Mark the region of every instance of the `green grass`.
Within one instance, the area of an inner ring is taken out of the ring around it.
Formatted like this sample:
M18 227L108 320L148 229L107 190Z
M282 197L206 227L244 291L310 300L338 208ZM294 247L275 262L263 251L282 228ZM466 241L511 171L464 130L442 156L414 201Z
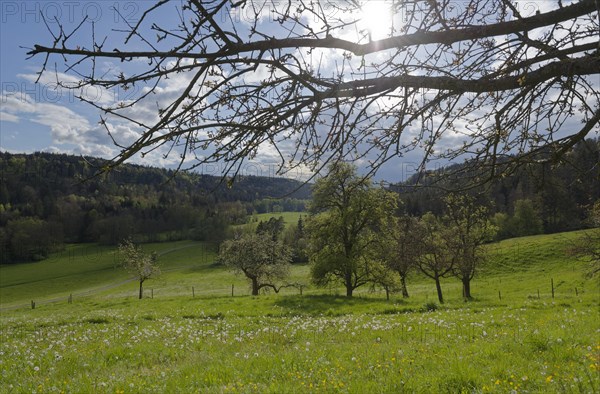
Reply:
M309 286L301 297L296 288L251 298L246 280L214 265L214 251L204 244L191 242L145 245L144 249L161 251L162 277L146 282L146 299L135 300L137 284L132 282L74 298L72 305L63 300L31 309L26 305L0 313L0 392L62 392L135 393L193 392L296 393L318 392L503 393L591 393L600 391L599 281L585 278L582 264L563 253L577 233L511 239L490 246L490 259L473 282L474 302L464 303L459 281L449 278L442 283L447 304L437 306L433 282L414 274L409 281L409 300L395 295L387 302L380 290L361 289L355 298L346 299L341 288L321 289ZM83 250L96 251L94 263L88 255L73 266L72 257L54 256L54 260L16 267L0 267L1 307L20 305L35 297L51 298L74 291L66 286L58 287L61 275L83 290L121 281L128 276L113 267L111 250L98 247L78 246ZM309 266L302 265L292 268L293 281L307 282ZM98 272L111 272L114 277L97 278ZM551 278L555 285L555 297L551 296ZM230 296L233 283L236 296Z
M283 217L286 226L293 226L297 225L299 218L303 217L304 220L307 216L307 212L282 212L278 213L274 212L270 213L256 214L252 215L249 220L249 224L256 226L260 221L267 221L271 218L276 218Z
M119 257L115 247L100 246L88 244L68 245L65 251L52 255L49 259L35 263L0 266L0 308L31 301L45 301L68 297L71 294L97 293L108 287L117 294L120 288L138 285L125 283L132 279L119 265ZM172 271L184 272L211 264L217 258L214 246L192 241L181 241L167 243L147 244L143 245L144 251L156 251L159 255L159 263L165 274L162 278L168 278Z

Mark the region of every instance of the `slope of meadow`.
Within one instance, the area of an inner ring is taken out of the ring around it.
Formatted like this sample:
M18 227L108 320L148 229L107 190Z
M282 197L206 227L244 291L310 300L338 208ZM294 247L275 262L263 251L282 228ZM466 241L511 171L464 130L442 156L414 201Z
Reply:
M584 278L581 264L563 253L577 232L508 240L490 246L490 259L472 285L476 300L466 303L461 300L459 281L448 279L443 283L447 304L436 306L433 283L414 275L409 283L410 298L405 300L395 296L387 302L381 292L364 289L353 299L337 296L339 289L307 288L301 296L296 289L250 298L246 282L213 263L215 254L206 244L192 243L145 245L145 249L159 251L164 275L147 283L145 300L135 300L137 284L115 267L111 250L98 249L96 262L58 256L36 266L0 267L1 304L0 392L96 392L103 393L224 392L273 393L338 392L424 392L470 393L545 392L588 393L600 391L599 288L597 280ZM295 266L292 279L307 282L308 266ZM59 302L37 304L35 311L27 304L35 295L41 300L59 298ZM70 305L64 295L79 291ZM62 276L70 285L58 286Z

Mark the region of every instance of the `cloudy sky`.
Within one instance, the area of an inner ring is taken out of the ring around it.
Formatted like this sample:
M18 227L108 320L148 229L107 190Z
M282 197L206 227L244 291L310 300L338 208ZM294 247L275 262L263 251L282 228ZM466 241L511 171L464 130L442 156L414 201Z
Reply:
M37 80L45 58L39 55L28 60L26 53L36 44L52 46L52 35L59 27L55 20L60 20L66 30L75 28L87 16L77 35L89 39L84 45L91 45L91 32L93 27L97 38L107 36L106 48L119 47L126 35L117 31L126 28L126 24L135 24L153 1L131 1L127 0L107 1L22 1L2 0L0 27L0 78L1 82L0 113L0 150L16 153L40 151L57 152L113 158L119 151L101 123L99 111L77 99L78 94L98 104L113 104L130 99L143 92L144 87L137 87L132 91L119 90L109 91L93 87L83 90L72 90L57 86L57 78L67 84L74 84L79 80L72 71L68 76L61 73L65 65L59 64L57 73L53 72L58 57L53 57L47 67L48 71ZM163 81L156 89L154 99L135 106L135 116L149 122L157 117L157 108L174 99L191 78L183 73ZM413 174L421 162L418 152L388 162L378 173L376 178L394 182L404 179ZM382 6L383 0L369 1L365 7L364 22L375 39L386 35L386 18L390 18ZM253 161L246 164L241 174L274 176L279 158L275 151L265 147ZM112 119L109 124L117 141L125 145L134 141L137 134L132 124ZM144 164L169 167L176 166L178 155L164 156L164 149L143 158L135 157L133 161ZM97 65L98 72L113 76L136 67L136 61L129 63L102 63ZM171 6L153 14L159 24L172 25L177 24L177 14ZM217 165L200 167L203 173L221 175L221 168ZM288 177L304 179L310 175L300 170L286 174ZM323 50L325 56L318 58L326 63L330 56ZM244 17L240 16L239 23L244 25ZM445 143L452 143L452 138L447 138Z
M57 19L67 28L73 29L87 16L87 20L79 31L81 38L94 26L97 36L110 35L114 38L114 31L124 27L124 19L134 24L153 1L18 1L3 0L0 4L1 8L0 35L0 75L1 85L0 126L0 150L15 153L29 153L37 151L56 152L112 158L118 151L106 130L99 122L101 113L74 97L79 93L99 104L108 104L121 100L127 100L129 96L139 92L111 92L98 88L90 88L85 91L73 91L57 85L57 76L62 82L77 83L77 77L60 73L46 72L36 84L44 59L41 55L28 59L26 53L35 44L51 46L52 38L51 31L56 32L58 28ZM376 178L396 181L411 175L420 163L418 157L392 161ZM276 173L278 157L275 152L265 148L258 157L246 165L245 173L272 176ZM156 90L164 101L174 97L187 82L186 76L179 78L171 78ZM132 160L144 164L171 167L177 163L177 155L164 158L160 151L143 159L137 157ZM127 123L112 123L115 135L122 142L134 141L135 134ZM136 108L137 114L150 119L156 116L156 107L146 105ZM214 165L201 168L203 172L219 175L221 168ZM293 178L306 178L308 174L299 169L286 174ZM99 65L103 72L117 74L114 64ZM163 23L177 16L162 12L160 16ZM369 18L377 17L379 10L374 9ZM115 42L115 46L122 42L123 34L116 34L121 39ZM377 18L366 22L377 26ZM55 65L51 62L48 68L52 71ZM386 34L382 30L372 34Z
M45 73L39 81L35 83L44 60L41 55L27 60L26 52L35 44L51 46L52 38L49 29L55 31L59 27L53 18L58 18L67 28L73 28L87 15L89 20L83 28L88 28L93 22L99 34L124 27L119 14L134 20L140 16L143 9L149 2L115 1L80 2L74 1L2 1L0 44L2 95L0 114L0 146L3 150L14 152L48 151L109 157L115 153L111 140L104 129L99 126L99 113L81 102L75 97L79 92L56 86L56 75L52 72ZM89 88L83 93L88 98L100 103L109 103L116 100L114 94L100 89ZM77 78L60 74L59 78L63 81L75 83ZM55 67L50 63L50 71Z

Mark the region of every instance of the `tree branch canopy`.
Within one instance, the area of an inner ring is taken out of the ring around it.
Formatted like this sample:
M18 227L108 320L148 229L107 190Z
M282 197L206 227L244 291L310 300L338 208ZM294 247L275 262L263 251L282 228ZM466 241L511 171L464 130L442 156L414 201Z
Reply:
M92 32L92 44L81 25L71 32L60 22L50 45L35 44L29 56L45 56L40 76L50 72L51 59L58 64L56 79L78 92L91 85L109 91L129 90L128 99L99 103L79 93L78 97L100 111L102 124L120 149L107 170L136 155L157 150L167 156L178 155L180 168L192 168L212 163L225 163L224 172L235 176L245 162L267 152L278 158L281 172L297 167L318 171L332 161L361 159L375 171L389 160L416 152L422 159L422 168L432 159L467 159L493 176L512 170L526 161L558 161L574 143L599 130L600 96L600 36L598 3L594 0L580 0L565 4L552 0L536 2L537 9L524 8L508 0L472 0L457 4L449 1L380 2L389 10L378 20L383 27L366 24L368 18L358 1L307 2L300 0L278 2L214 0L210 1L186 0L177 11L179 22L171 25L160 13L176 4L164 0L156 3L134 24L128 24L121 44L112 50L105 47L107 39ZM125 126L137 138L125 138L117 132ZM110 64L115 72L102 72L99 64ZM75 75L77 84L60 80Z

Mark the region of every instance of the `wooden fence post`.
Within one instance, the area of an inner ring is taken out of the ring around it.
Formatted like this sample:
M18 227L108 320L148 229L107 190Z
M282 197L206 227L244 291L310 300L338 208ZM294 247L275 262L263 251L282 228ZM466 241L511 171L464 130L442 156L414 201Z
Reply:
M554 278L551 278L551 283L552 295L553 300L555 296L554 286L553 279Z
M35 309L35 303L32 299L31 304L31 308L34 309Z

